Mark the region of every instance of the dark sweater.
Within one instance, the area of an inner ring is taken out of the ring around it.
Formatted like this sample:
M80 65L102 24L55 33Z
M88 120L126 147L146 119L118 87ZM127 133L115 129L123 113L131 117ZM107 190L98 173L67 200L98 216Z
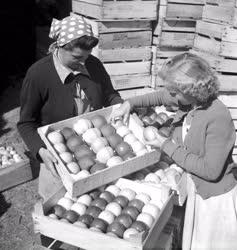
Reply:
M217 99L213 100L208 107L199 108L192 113L193 116L191 126L183 143L182 134L182 127L183 119L186 114L177 102L177 100L169 95L168 91L164 90L165 91L159 91L129 100L132 106L143 106L178 105L179 109L176 114L173 124L175 128L173 133L172 140L167 140L162 146L162 150L169 156L181 167L189 173L191 173L192 178L194 181L197 191L204 199L230 191L237 183L231 171L233 164L232 153L236 137L234 125L229 111L221 101Z
M31 65L25 77L22 87L20 99L21 106L20 119L17 125L19 131L24 141L34 156L37 157L38 152L41 147L45 147L44 143L41 139L37 132L38 127L53 123L70 118L77 115L75 111L74 100L71 83L63 84L60 79L58 74L55 68L52 54ZM99 59L91 55L88 58L85 65L91 77L91 78L81 75L80 86L83 90L88 98L94 110L99 109L105 106L112 105L123 102L117 91L114 90L110 78Z

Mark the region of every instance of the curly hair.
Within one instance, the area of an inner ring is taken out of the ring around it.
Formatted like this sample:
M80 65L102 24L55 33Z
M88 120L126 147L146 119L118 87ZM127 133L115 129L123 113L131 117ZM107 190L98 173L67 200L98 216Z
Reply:
M163 66L161 70L158 74L165 81L167 90L179 91L192 97L196 99L199 104L204 104L217 97L219 90L219 82L216 73L212 69L208 63L202 58L196 55L189 53L184 53L174 57L166 63Z

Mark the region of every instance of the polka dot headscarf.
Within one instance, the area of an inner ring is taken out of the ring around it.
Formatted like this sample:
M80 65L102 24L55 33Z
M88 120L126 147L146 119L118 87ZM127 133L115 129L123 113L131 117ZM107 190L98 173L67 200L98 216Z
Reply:
M89 36L93 36L93 34L92 29L90 24L86 22L82 16L75 17L73 16L69 16L60 21L56 19L53 19L50 30L49 37L55 40L56 40L56 47L61 47L75 39L79 38L86 35Z

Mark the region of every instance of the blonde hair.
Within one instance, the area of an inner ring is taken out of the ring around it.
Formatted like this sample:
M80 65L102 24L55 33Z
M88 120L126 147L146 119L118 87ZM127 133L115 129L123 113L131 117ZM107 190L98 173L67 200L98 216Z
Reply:
M166 83L166 87L169 89L177 90L181 92L190 96L194 97L198 102L203 104L208 102L208 101L217 97L219 90L219 82L217 77L215 73L207 62L202 58L193 54L189 53L184 53L174 57L166 63L163 66L161 70L158 74Z

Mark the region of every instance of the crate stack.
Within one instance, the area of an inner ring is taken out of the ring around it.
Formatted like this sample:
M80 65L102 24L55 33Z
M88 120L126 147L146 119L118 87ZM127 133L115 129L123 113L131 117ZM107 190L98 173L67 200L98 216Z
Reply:
M237 0L231 0L225 1L217 0L207 0L205 7L204 5L202 20L197 21L193 49L190 51L205 58L218 73L220 84L220 99L226 104L230 111L234 121L235 127L237 130L237 57ZM233 153L236 162L237 160L237 141L236 141Z
M157 75L157 73L160 69L164 62L168 59L176 55L184 52L189 50L193 45L195 33L196 21L202 18L202 14L205 0L161 0L159 6L158 16L157 20L154 24L153 41L153 50L152 73L152 87L158 87L162 85L162 82Z
M72 10L74 15L83 15L92 25L93 32L99 37L99 44L92 52L103 62L106 69L111 77L114 88L118 90L123 98L144 93L144 87L150 87L151 79L152 39L152 21L157 19L158 0L141 0L123 1L117 0L113 1L103 0L72 0ZM146 88L145 90L149 90L152 88Z

